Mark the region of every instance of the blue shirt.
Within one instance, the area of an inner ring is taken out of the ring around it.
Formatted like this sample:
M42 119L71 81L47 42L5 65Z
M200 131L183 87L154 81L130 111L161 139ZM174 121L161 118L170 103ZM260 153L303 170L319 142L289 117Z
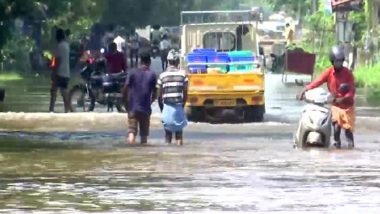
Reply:
M144 113L151 114L152 110L151 108L152 96L155 89L156 91L156 85L157 79L155 73L146 66L142 66L142 67L134 70L129 73L126 84L128 88L128 112L131 113L141 112Z

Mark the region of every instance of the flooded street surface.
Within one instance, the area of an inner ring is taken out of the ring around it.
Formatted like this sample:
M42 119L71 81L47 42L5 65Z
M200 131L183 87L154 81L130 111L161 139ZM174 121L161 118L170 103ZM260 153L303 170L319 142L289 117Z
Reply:
M191 125L186 134L188 140L183 148L164 145L161 130L153 130L151 145L145 147L124 145L125 132L91 133L59 133L39 134L18 133L17 139L8 136L13 134L3 133L2 140L3 145L0 160L0 206L3 211L31 210L48 211L58 210L67 211L105 211L109 212L126 211L175 211L179 210L198 211L213 210L244 211L327 211L376 213L380 203L380 185L378 164L380 157L378 134L359 135L357 141L358 149L353 151L345 150L313 150L307 151L293 150L290 142L292 131L290 126L274 125L259 126L255 125L242 125L237 131L226 125Z
M380 208L380 149L379 120L380 110L376 105L369 105L360 93L358 97L358 117L356 141L357 150L315 150L302 151L292 149L292 141L302 104L294 100L295 94L301 89L292 85L283 86L278 76L268 75L267 88L267 115L264 123L256 124L233 124L211 125L203 123L191 123L185 133L185 146L164 145L157 108L152 119L153 125L149 146L125 146L126 134L124 119L124 114L107 114L87 115L94 120L87 130L83 128L88 121L84 119L73 120L74 116L67 117L50 114L19 117L16 113L2 114L0 125L3 131L0 135L0 212L20 212L39 211L72 213L82 211L95 211L108 213L146 211L205 211L239 211L293 213L304 213L308 211L318 213L377 213ZM37 106L44 112L48 105L25 101L29 103L29 111ZM59 117L57 128L47 132L43 132L55 124L49 120ZM20 117L20 125L11 125L12 118ZM10 100L23 111L17 102L24 102L12 96ZM103 120L109 121L108 127Z

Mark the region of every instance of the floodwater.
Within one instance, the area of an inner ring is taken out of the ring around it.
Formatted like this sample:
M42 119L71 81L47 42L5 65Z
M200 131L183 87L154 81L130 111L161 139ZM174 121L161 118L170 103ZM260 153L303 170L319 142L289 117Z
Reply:
M293 100L299 88L291 84L283 85L279 76L267 75L267 115L264 123L252 124L227 124L213 125L202 123L190 123L185 133L185 145L181 147L163 144L163 135L156 107L153 117L150 142L148 146L129 146L125 144L126 136L126 115L117 113L79 114L66 115L43 113L28 114L18 113L6 113L0 114L0 168L0 212L43 212L50 213L99 212L114 213L155 211L166 213L186 211L190 213L194 212L229 211L233 213L240 211L263 213L303 213L307 212L322 213L377 213L380 208L380 169L378 165L380 160L379 109L376 105L369 104L360 91L358 98L358 117L355 150L293 150L292 141L302 103ZM38 110L44 113L47 106L46 92L36 89L43 86L31 86L27 84L25 94L9 96L9 103L2 107L9 111L12 106L19 111L29 112ZM32 97L41 97L37 103Z

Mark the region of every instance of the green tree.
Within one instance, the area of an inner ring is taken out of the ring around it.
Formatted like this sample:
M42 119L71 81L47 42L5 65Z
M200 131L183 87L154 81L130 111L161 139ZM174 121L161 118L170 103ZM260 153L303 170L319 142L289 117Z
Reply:
M52 45L52 30L54 25L62 28L69 29L74 37L78 38L82 35L87 34L94 23L100 19L104 6L104 0L26 0L0 0L0 50L1 48L0 61L7 62L4 64L21 71L30 72L30 62L29 53L35 50L35 45L33 40L27 36L22 35L20 29L16 27L15 20L30 20L39 21L44 20L39 26L33 26L33 31L41 30L42 36L42 47L46 49L50 49ZM37 56L40 53L36 52Z
M273 8L273 9L277 11L280 10L284 10L290 14L294 16L297 15L299 16L301 23L303 18L309 11L310 11L311 7L312 0L266 0Z
M106 8L103 13L102 22L108 24L121 25L127 27L141 27L154 24L169 25L178 25L180 21L180 12L184 10L210 10L217 9L218 6L222 6L231 1L232 0L222 0L218 1L214 0L142 0L138 1L134 0L120 0L116 1L110 0L104 0L106 3Z
M38 0L0 0L0 17L1 23L0 34L0 48L2 48L9 38L14 25L13 22L16 18L41 18L41 16L48 19L49 27L56 25L66 28L77 27L79 31L85 24L85 29L92 25L92 23L98 21L104 8L104 0Z
M23 16L29 13L34 12L35 12L35 5L33 1L13 0L1 0L0 3L0 21L1 19L0 26L1 24L0 31L0 49L5 45L11 34L11 33L13 26L13 20L18 17Z

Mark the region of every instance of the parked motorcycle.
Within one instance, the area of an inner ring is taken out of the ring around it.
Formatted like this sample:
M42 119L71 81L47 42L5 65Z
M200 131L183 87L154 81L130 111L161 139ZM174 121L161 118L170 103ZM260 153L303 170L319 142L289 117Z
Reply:
M85 82L77 85L76 85L71 89L69 94L71 103L75 111L79 112L83 112L94 111L96 103L107 106L107 112L113 111L113 107L115 106L118 112L125 112L125 108L123 100L122 91L125 81L127 77L127 73L123 72L116 74L106 74L106 68L104 60L96 60L92 62L87 62L85 67L80 72L81 77Z
M158 41L153 41L151 45L151 54L154 60L155 58L160 56L160 49L159 47L160 45Z
M153 59L154 59L159 56L160 53L159 48L158 46L152 46L152 54L151 52Z

